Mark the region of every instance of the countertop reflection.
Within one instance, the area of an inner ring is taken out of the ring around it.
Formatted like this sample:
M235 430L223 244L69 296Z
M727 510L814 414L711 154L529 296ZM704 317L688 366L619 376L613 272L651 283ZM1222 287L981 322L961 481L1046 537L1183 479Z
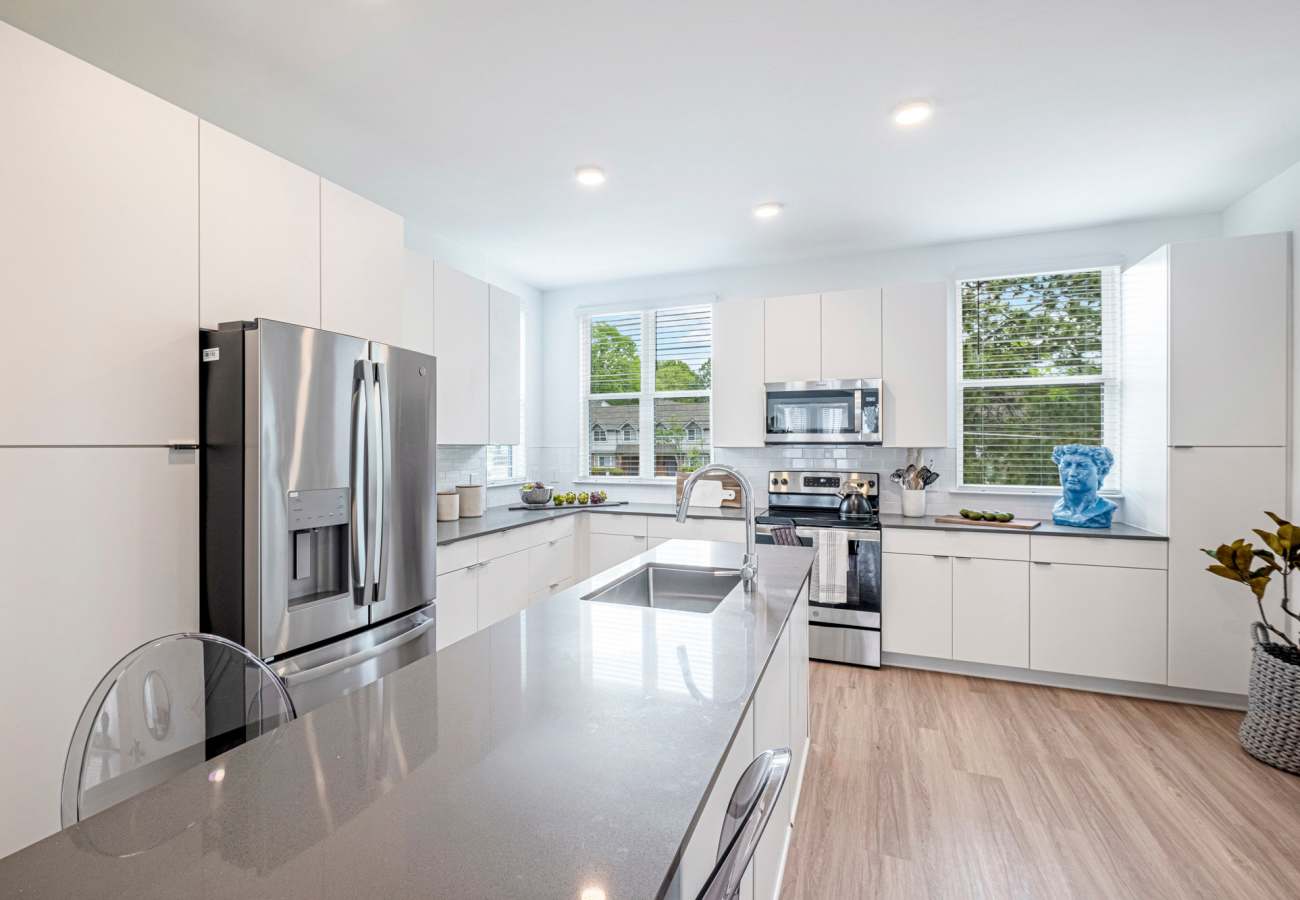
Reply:
M698 809L723 758L813 560L811 549L761 545L759 576L752 596L735 590L712 615L585 602L593 582L584 582L163 785L0 861L0 892L26 897L336 897L577 898L597 888L609 899L654 897L666 890ZM672 540L637 558L642 562L739 565L741 547L730 544Z

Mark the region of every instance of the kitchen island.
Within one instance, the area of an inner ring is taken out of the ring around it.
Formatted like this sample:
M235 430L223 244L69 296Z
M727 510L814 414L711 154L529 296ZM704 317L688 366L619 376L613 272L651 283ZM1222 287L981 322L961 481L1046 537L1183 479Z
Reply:
M650 564L692 567L738 566L742 547L729 543L670 541L575 586L141 795L0 861L4 896L169 898L332 897L581 898L638 898L671 895L680 860L693 848L716 846L716 832L690 839L714 787L730 795L723 763L752 755L732 740L746 724L769 662L790 632L814 557L810 549L763 546L754 593L734 588L711 614L591 602L582 598Z

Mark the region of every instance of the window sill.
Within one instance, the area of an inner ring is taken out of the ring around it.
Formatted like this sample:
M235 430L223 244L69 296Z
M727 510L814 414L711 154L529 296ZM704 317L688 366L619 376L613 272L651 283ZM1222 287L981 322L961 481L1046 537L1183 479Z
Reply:
M657 477L651 478L620 476L603 476L599 477L581 476L573 480L573 484L589 484L593 485L610 484L642 485L653 486L676 486L676 477Z
M526 483L526 479L508 479L506 480L490 480L486 482L487 487L492 488L499 487L518 486Z
M1025 488L1007 487L990 487L966 485L960 485L948 491L949 494L993 495L1014 496L1031 496L1054 497L1060 496L1062 490L1058 487ZM1123 498L1122 492L1115 490L1099 491L1100 496L1110 498Z

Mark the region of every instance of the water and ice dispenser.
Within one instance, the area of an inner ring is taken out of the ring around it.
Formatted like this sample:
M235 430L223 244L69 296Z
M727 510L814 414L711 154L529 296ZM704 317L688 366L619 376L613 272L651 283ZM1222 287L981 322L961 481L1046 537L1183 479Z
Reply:
M287 496L288 526L291 538L292 564L289 573L288 598L291 607L346 593L349 589L348 564L349 488L291 491Z

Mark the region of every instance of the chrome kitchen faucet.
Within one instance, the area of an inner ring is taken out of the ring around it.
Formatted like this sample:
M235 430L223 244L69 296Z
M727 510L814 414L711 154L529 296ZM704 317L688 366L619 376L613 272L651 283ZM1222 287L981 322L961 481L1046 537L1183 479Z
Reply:
M745 521L746 545L740 573L744 590L751 593L758 568L756 552L755 523L753 492L751 485L746 476L737 469L729 465L720 463L710 463L690 474L683 484L682 495L677 507L676 518L677 523L684 523L688 516L690 498L696 483L702 475L714 471L730 475L740 483L743 494L743 509Z

